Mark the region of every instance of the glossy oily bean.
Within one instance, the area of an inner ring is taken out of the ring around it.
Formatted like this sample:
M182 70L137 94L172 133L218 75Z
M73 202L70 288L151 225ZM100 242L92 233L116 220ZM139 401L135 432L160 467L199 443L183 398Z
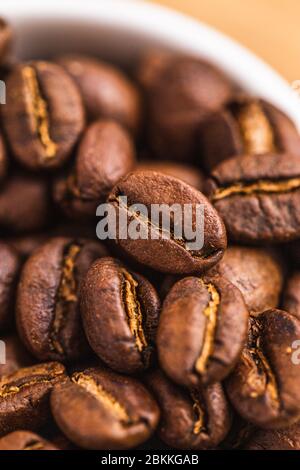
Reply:
M283 285L283 266L277 252L260 248L237 246L229 246L222 259L209 273L216 273L226 278L240 290L244 298L246 304L250 312L254 314L255 312L260 313L271 308L277 308L279 305L279 301Z
M300 271L294 271L287 280L283 293L282 308L286 311L295 316L300 320Z
M146 278L128 269L115 258L103 258L96 261L89 270L83 284L81 294L81 308L85 332L91 347L102 360L114 370L126 373L134 373L149 367L153 353L160 306L159 298L154 288Z
M48 184L44 179L25 174L18 173L9 177L0 187L0 231L1 235L5 232L7 233L16 234L43 229L51 220L51 216L49 199Z
M235 241L257 243L263 244L267 242L282 242L300 238L300 155L270 154L267 159L265 155L246 155L232 158L221 163L212 172L212 179L208 184L208 191L210 199L224 221L230 238Z
M22 429L34 430L45 424L50 415L49 402L49 398L50 392L54 384L66 380L65 369L61 364L53 362L40 364L26 368L20 369L12 374L0 378L0 435L4 435L15 430Z
M159 409L155 401L143 385L136 380L99 368L91 368L84 371L74 373L68 382L54 388L51 397L52 413L58 425L66 436L73 442L81 447L89 449L126 449L137 446L148 439L156 428L159 418Z
M8 434L0 439L0 451L7 451L11 450L20 451L26 451L49 450L59 450L54 445L38 435L29 431L15 431L9 434Z
M237 366L226 382L226 387L228 396L238 413L246 420L262 428L274 429L287 427L299 420L300 412L300 383L299 366L293 355L293 342L300 339L300 323L298 319L286 312L276 309L267 311L256 317L250 317L248 340Z
M5 349L5 363L0 362L0 378L6 375L12 374L18 370L18 369L26 367L34 363L34 359L30 355L16 334L12 334L8 336L2 336L1 334L1 339L4 345Z
M79 87L88 116L92 120L103 118L113 119L121 124L129 130L135 133L139 130L142 112L141 99L137 88L121 70L116 67L109 64L88 56L72 55L60 57L58 62L71 76Z
M224 393L221 384L217 383L202 389L195 389L191 391L185 390L173 383L160 371L154 371L146 375L146 382L156 398L161 410L161 418L157 432L160 439L172 448L192 450L200 450L212 448L219 444L225 437L230 428L231 421L229 407Z
M200 128L200 146L201 160L207 169L211 169L224 160L234 156L247 154L252 155L284 152L299 155L300 143L300 136L294 124L286 115L266 101L248 97L243 97L232 102L223 110L212 114Z
M173 287L164 301L157 334L157 343L159 360L162 368L172 380L179 384L192 388L213 383L224 379L231 371L237 362L243 347L247 332L248 312L240 291L232 284L223 278L218 277L212 278L189 277L177 282Z
M0 134L0 182L3 180L6 175L7 171L8 159L7 152L5 146L3 137L1 133Z
M84 111L82 101L78 90L74 82L61 66L47 62L41 61L35 61L27 64L19 65L12 71L6 81L7 97L7 105L3 107L3 123L11 147L16 158L24 165L32 170L58 168L67 160L84 127Z
M13 321L12 322L13 314L15 293L20 269L20 260L16 251L8 245L0 241L0 331L12 325Z
M300 450L300 426L298 423L286 429L270 430L258 430L255 434L247 443L243 448L243 450L295 450Z
M135 152L133 143L129 134L120 125L115 122L107 120L99 120L90 125L86 130L79 145L73 170L65 177L58 179L54 186L54 199L67 215L78 217L83 213L91 216L95 216L97 206L104 201L113 187L119 180L133 169L135 162Z
M120 230L117 230L117 244L124 252L135 260L158 271L181 274L188 274L194 272L201 272L211 267L219 261L223 255L227 243L226 234L222 220L203 194L180 180L161 173L150 171L138 171L129 174L116 185L110 194L108 200L116 210L117 218L126 221L128 228L132 221L138 217L132 205L143 204L148 212L138 219L138 224L147 235L140 238L131 237L129 229L127 237L119 237ZM175 236L175 215L171 220L170 227L166 228L162 223L151 220L151 215L154 204L164 204L169 210L174 203L179 209L179 215L183 223L180 236ZM185 234L186 224L193 228L193 234L203 235L203 247L193 250L193 244L189 244ZM189 204L191 216L184 217L184 207ZM197 213L200 206L203 210L203 216L198 217ZM127 206L121 197L127 197ZM204 227L200 224L203 220Z
M0 18L0 63L3 62L6 57L8 51L12 41L12 30L11 28L5 20L1 17Z
M63 362L77 359L87 354L89 350L82 328L79 307L79 294L81 282L91 264L97 258L107 254L106 250L99 242L79 240L66 238L54 238L36 250L26 263L23 269L18 289L17 304L17 325L20 336L31 353L40 360L58 360Z
M164 66L160 68L147 94L147 103L149 111L148 118L148 142L150 147L159 158L185 161L190 160L195 156L196 152L197 131L200 124L208 114L221 108L224 103L230 99L233 91L231 83L221 72L208 63L193 57L174 55L172 59L166 60Z

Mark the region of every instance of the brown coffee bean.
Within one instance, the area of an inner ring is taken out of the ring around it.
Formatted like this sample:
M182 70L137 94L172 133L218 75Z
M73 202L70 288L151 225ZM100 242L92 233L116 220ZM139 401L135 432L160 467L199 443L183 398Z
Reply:
M26 450L30 451L43 450L60 450L51 443L40 436L36 434L29 431L15 431L9 434L8 434L0 439L0 451L6 451L11 450L22 451Z
M201 272L210 268L220 260L226 247L226 233L221 219L202 193L178 179L152 171L136 171L123 178L115 187L109 195L108 201L113 204L117 214L117 219L123 218L127 219L127 224L136 219L138 209L134 210L130 206L137 204L143 204L147 209L148 217L144 215L138 219L139 226L146 232L146 237L136 239L130 236L124 237L120 235L120 229L116 233L118 246L128 255L135 260L158 271L181 274L188 274L194 272ZM196 215L197 206L204 208L203 248L192 250L184 234L180 234L180 238L175 236L175 215L171 221L169 229L151 220L152 204L165 204L169 210L174 203L179 209L179 215L183 221L184 230L186 234L186 225L190 225L194 233L200 233L199 219ZM190 205L192 215L184 219L184 207L186 203ZM127 197L128 201L127 207L120 196ZM125 227L119 227L122 231Z
M7 244L0 241L0 329L1 331L12 325L15 293L20 269L20 260L15 250Z
M233 284L221 277L189 277L176 282L164 301L159 323L157 337L157 343L160 365L170 378L179 384L192 388L196 387L202 384L207 385L224 379L231 371L239 359L247 333L248 312L241 293Z
M85 332L91 347L98 356L109 366L118 372L133 373L148 368L152 358L160 307L159 298L154 288L148 280L142 276L127 269L124 265L114 258L103 258L96 261L89 270L82 287L81 298L81 308Z
M279 305L279 299L283 285L283 269L281 261L277 254L277 252L260 248L245 247L239 246L230 246L225 252L224 257L208 274L214 273L226 278L240 290L243 295L246 304L250 312L254 314L255 312L260 313L271 308L277 308Z
M17 335L13 334L14 335L5 336L0 339L4 342L5 348L5 362L3 365L0 360L0 378L6 375L12 374L18 370L18 369L32 365L35 362L23 345Z
M172 59L165 60L165 65L157 73L147 94L149 113L147 121L148 128L149 146L159 158L186 161L192 159L196 153L197 133L200 124L210 112L218 110L232 96L232 86L228 79L218 70L211 65L197 58L174 55Z
M288 279L284 289L283 295L282 308L286 311L295 316L300 320L300 272L295 270Z
M231 421L229 407L224 393L221 384L217 383L202 389L196 389L189 391L182 389L173 383L160 371L155 371L147 374L146 382L157 400L161 410L161 418L158 429L158 434L161 440L173 448L193 450L201 450L215 447L223 440L230 428Z
M224 221L230 238L240 242L253 242L262 244L268 242L282 242L292 240L300 237L300 155L274 154L269 154L266 159L266 155L245 155L232 158L221 163L212 171L212 179L208 184L208 191L210 199Z
M293 360L293 342L300 339L300 323L298 319L286 312L274 309L266 311L257 317L250 317L248 342L242 353L240 360L233 372L226 382L228 396L238 413L246 420L260 427L273 429L287 427L300 419L300 380L299 367Z
M68 158L84 127L84 113L82 101L77 86L61 66L47 62L39 61L17 66L9 76L6 83L7 93L7 104L3 108L3 124L15 157L23 164L33 170L56 168L60 167Z
M134 447L146 441L151 435L157 426L159 418L159 409L156 403L144 386L135 379L123 376L101 368L91 368L81 372L77 372L72 375L71 380L54 388L51 397L52 413L58 425L66 436L78 446L89 449L126 449Z
M4 231L10 233L20 233L42 229L45 225L49 223L51 219L48 185L44 179L25 174L18 173L8 178L0 187L0 230L2 235Z
M0 63L3 62L6 57L8 51L10 47L12 40L12 31L10 26L4 19L0 17Z
M7 172L8 158L5 146L3 137L1 133L0 134L0 183L5 177Z
M248 97L243 97L232 102L223 110L212 114L200 128L200 144L201 160L206 168L210 170L222 161L228 158L235 156L247 154L252 155L284 152L299 155L300 143L300 136L294 124L286 115L266 101Z
M118 123L108 120L101 120L90 125L85 132L79 146L74 167L68 175L58 179L54 185L54 199L67 215L75 218L79 218L83 216L95 216L97 206L104 201L115 184L124 176L133 169L135 162L135 153L134 146L129 134Z
M93 261L99 257L107 254L106 250L99 242L79 240L64 238L53 238L34 252L24 266L18 288L17 307L16 311L18 331L20 336L31 353L40 360L47 360L72 361L88 354L89 350L82 328L79 307L79 294L81 282Z
M247 450L300 450L300 424L298 423L286 429L276 430L258 430L249 442L242 449Z
M141 56L139 60L135 71L135 75L136 79L142 88L146 91L150 91L152 87L154 87L160 76L169 64L174 61L174 54L166 51L153 49L148 51Z
M60 363L50 362L51 363L35 365L27 368L20 369L14 373L0 378L0 435L4 435L15 430L22 429L34 430L43 425L47 421L50 412L49 407L49 395L54 384L66 380L65 369Z
M171 161L149 161L151 160L141 162L137 165L136 170L141 171L146 171L150 170L165 174L179 179L192 186L202 192L204 185L204 176L201 171L194 167L190 165L170 162Z
M91 120L102 118L112 119L120 123L134 133L137 133L140 126L141 116L142 112L141 101L138 90L132 82L125 75L121 70L111 65L91 57L76 55L70 55L58 58L58 63L65 68L77 84L80 90L88 115Z

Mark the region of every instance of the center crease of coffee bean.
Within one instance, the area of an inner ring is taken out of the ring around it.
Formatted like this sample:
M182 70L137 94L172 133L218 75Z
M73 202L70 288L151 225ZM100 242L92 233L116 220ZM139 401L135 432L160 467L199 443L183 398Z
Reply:
M27 91L26 95L27 99L27 105L30 116L33 116L36 130L39 136L42 145L45 151L45 158L51 158L55 157L57 150L57 146L50 136L50 127L49 122L48 107L46 102L42 96L36 72L34 68L30 66L25 66L22 71L22 73Z
M47 376L43 375L30 379L26 381L27 378L16 380L14 384L9 382L9 377L3 377L0 381L0 398L5 398L6 396L13 395L19 393L22 389L33 385L45 383L49 383L58 376L63 374L63 371L60 371L51 373ZM7 383L2 383L6 381Z
M24 447L23 446L23 450L39 450L44 448L44 444L41 442L37 440L35 442L34 440L30 442Z
M209 283L204 283L204 281L200 279L200 284L207 289L209 296L209 301L207 306L203 312L206 318L206 322L202 349L200 355L195 364L195 368L198 373L202 374L206 371L207 367L207 363L213 351L213 343L214 335L217 323L217 317L218 309L220 302L220 296L217 290L213 284Z
M200 403L200 401L197 397L195 392L191 392L191 397L194 403L193 404L193 411L195 415L196 419L194 423L193 430L193 434L198 435L202 432L206 432L205 419L205 413Z
M267 194L276 193L283 193L299 189L300 187L300 178L291 178L286 180L274 181L262 180L252 183L247 184L240 182L228 187L222 187L217 189L212 196L212 201L217 201L235 195Z
M123 303L125 307L126 312L129 326L131 332L135 339L136 345L140 352L144 350L148 345L147 341L144 334L143 327L143 319L140 302L137 297L136 287L137 289L138 284L128 271L123 269L121 271L123 279Z
M122 422L125 424L130 424L132 421L123 405L120 404L117 400L112 394L108 392L90 376L87 375L82 372L73 374L71 379L74 383L83 388L94 397L108 410Z
M55 306L54 318L50 335L50 339L51 347L60 354L64 356L64 349L59 339L59 335L63 328L66 318L68 306L78 300L77 295L77 283L74 274L76 259L81 249L81 246L77 244L71 244L68 248L65 256L63 260L62 273Z

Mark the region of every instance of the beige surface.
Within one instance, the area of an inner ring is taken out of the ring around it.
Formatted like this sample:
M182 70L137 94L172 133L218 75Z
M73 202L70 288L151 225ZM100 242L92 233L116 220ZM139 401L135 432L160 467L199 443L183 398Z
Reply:
M168 6L188 14L215 27L236 39L259 55L274 67L290 82L300 79L300 0L153 0L153 2Z

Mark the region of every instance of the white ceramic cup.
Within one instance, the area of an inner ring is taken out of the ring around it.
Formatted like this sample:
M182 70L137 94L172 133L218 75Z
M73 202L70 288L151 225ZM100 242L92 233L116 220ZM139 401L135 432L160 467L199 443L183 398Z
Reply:
M270 67L248 50L224 35L201 23L168 9L137 0L53 0L49 1L31 0L10 0L1 4L0 15L6 17L12 24L16 33L15 52L18 57L24 59L49 56L63 52L83 52L97 54L104 58L113 60L124 64L132 62L146 49L160 47L165 49L182 51L202 57L217 65L245 90L270 101L288 114L294 120L300 131L300 100L287 82L283 79Z

